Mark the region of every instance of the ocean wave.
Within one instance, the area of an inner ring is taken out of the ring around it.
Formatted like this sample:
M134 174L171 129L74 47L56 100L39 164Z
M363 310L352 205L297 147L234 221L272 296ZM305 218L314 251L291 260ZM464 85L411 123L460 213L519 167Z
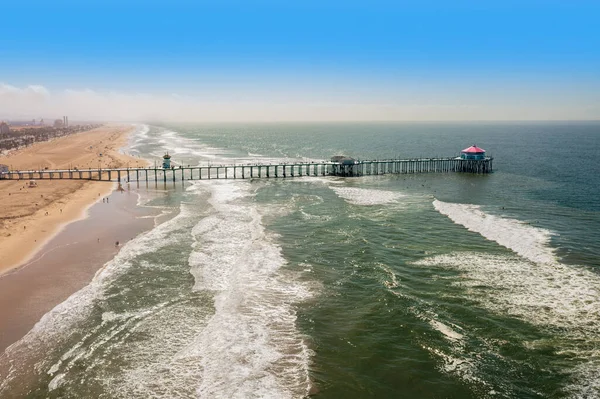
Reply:
M134 259L176 242L177 238L170 233L179 228L181 220L190 216L183 209L177 216L151 230L136 237L125 244L113 259L105 264L95 275L91 282L45 314L23 338L7 348L0 358L0 397L14 389L13 383L31 372L30 363L35 362L35 372L48 373L52 378L48 390L56 389L66 382L69 371L79 359L90 357L96 345L89 346L88 341L102 330L102 325L95 326L82 333L80 325L91 318L96 306L107 298L107 293L119 277L132 267ZM49 364L54 358L46 354L50 348L64 347L67 342L75 342L68 351L61 355L59 363ZM1 375L4 369L8 374Z
M310 387L309 373L310 351L296 327L296 315L293 304L310 296L310 291L296 280L293 275L282 270L286 262L279 247L266 232L261 222L262 218L256 207L242 200L250 195L250 183L220 181L211 183L212 196L209 201L216 212L200 221L191 231L196 243L188 261L196 282L194 289L214 291L215 312L190 348L190 355L195 356L203 367L202 381L196 392L202 397L256 397L289 398L306 396Z
M494 241L527 259L537 263L556 263L554 251L549 245L553 233L551 231L529 225L514 219L505 218L487 213L481 210L481 207L477 205L443 202L436 199L433 203L434 208L442 214L447 216L455 223L463 226L469 230L480 234L489 240Z
M492 385L487 379L485 370L488 366L489 360L498 356L495 348L481 343L475 332L460 325L460 321L454 320L447 314L440 314L436 308L428 301L406 292L404 284L389 266L381 263L379 266L382 272L382 283L390 293L403 300L414 304L406 308L411 314L428 325L433 334L429 333L423 334L416 331L415 341L436 360L436 369L445 374L450 375L463 381L475 392L477 397L486 398L498 397ZM480 348L476 353L473 348L474 340Z
M404 194L396 192L373 189L331 186L330 188L340 197L347 201L349 203L355 205L364 205L368 206L375 205L383 205L397 202L397 200L405 196Z
M600 277L592 271L582 267L564 265L557 262L540 264L512 256L502 256L471 252L463 253L458 252L426 258L413 264L425 267L439 267L462 271L461 278L453 283L466 289L466 295L478 302L480 306L500 315L514 317L541 328L556 336L555 345L561 352L569 354L577 363L564 372L571 373L573 384L566 389L576 397L588 397L600 395L600 386L588 376L600 373L599 351L595 349L600 343ZM588 396L591 391L594 395Z
M142 124L140 125L134 125L136 126L136 130L134 134L134 137L144 139L148 138L148 135L150 128L148 125Z
M436 256L417 261L415 265L443 267L463 271L462 279L456 283L478 297L482 305L500 314L514 316L533 324L567 329L574 332L596 336L600 328L600 276L585 268L554 263L541 265L514 257L467 252Z

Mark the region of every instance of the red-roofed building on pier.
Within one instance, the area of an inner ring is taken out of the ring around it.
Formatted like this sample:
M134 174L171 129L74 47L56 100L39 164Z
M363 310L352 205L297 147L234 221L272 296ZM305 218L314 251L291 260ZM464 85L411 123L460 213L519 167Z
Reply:
M460 158L462 159L475 160L482 160L486 158L486 153L484 149L477 147L475 144L461 151L461 155Z

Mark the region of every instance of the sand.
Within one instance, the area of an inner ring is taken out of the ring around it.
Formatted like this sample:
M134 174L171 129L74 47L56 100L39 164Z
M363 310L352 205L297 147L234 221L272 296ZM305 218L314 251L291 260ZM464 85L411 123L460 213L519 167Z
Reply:
M154 228L156 209L137 206L139 189L125 185L125 192L114 191L109 197L109 203L98 202L89 208L87 218L69 224L40 249L31 260L20 267L7 272L0 276L0 360L5 349L25 335L43 315L62 302L75 292L89 284L98 270L107 262L130 240L142 232ZM114 244L118 239L120 246Z
M37 180L37 188L27 188L28 180L14 181L0 181L0 196L2 203L0 210L0 275L31 260L39 249L69 223L85 217L87 209L96 202L100 202L116 188L114 182L63 180ZM27 170L45 168L51 169L58 168L63 169L76 167L81 169L148 165L144 160L120 153L119 149L126 144L128 135L134 130L133 126L107 126L42 143L37 143L30 147L0 157L0 164L6 164L17 170Z

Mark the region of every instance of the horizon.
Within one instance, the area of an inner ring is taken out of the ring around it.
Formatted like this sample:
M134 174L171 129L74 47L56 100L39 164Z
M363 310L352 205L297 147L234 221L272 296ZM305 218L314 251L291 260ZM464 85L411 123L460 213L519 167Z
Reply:
M600 123L600 119L533 119L511 120L484 119L460 120L340 120L238 120L232 121L222 120L200 121L172 120L112 120L70 119L68 124L74 126L84 124L121 125L125 124L158 126L165 125L278 125L312 124L316 125L339 124L369 124L373 125L382 124L428 124L432 125L441 124L454 124L458 125L463 124L467 125L472 124L491 124L495 125L508 124L522 125L532 124L596 124ZM0 122L4 122L13 127L23 128L32 127L52 127L54 121L63 118L41 118L44 122L43 126L38 119L35 124L29 124L33 118L27 119L16 119L4 118L0 116ZM13 123L19 123L14 126Z
M534 119L522 120L412 120L285 120L281 121L277 120L269 120L261 121L253 120L245 121L241 120L231 121L193 121L177 120L173 121L157 120L96 120L76 119L74 120L69 120L69 125L77 126L83 124L123 125L123 124L156 126L169 125L244 125L277 125L312 124L316 125L339 124L351 124L355 125L368 124L374 125L381 124L428 124L432 125L443 124L469 125L486 124L513 124L517 125L521 124L525 125L546 124L596 124L600 123L600 119L552 119L538 120ZM33 118L27 119L14 119L2 118L0 115L0 122L6 122L9 126L13 126L12 123L20 123L14 127L22 128L31 127L51 127L55 119L40 118L44 120L44 125L37 124L33 125L26 124Z
M6 17L4 30L11 33L0 39L0 118L12 120L54 118L69 114L71 120L113 121L118 122L155 120L190 123L341 122L600 121L600 28L594 21L600 6L591 2L490 2L484 5L466 1L450 6L441 2L391 4L385 1L318 4L310 1L299 5L284 5L266 1L218 4L177 1L169 4L132 2L125 4L110 2L80 4L64 1L51 5L28 1L6 6L6 14L25 18Z

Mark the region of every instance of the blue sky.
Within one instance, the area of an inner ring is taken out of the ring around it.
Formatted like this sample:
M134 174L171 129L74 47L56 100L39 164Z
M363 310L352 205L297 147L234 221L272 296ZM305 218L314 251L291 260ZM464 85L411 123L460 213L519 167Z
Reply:
M157 108L158 97L167 95L185 102L185 110L193 112L193 104L220 103L222 107L264 104L260 119L269 119L279 106L304 108L295 119L310 119L310 107L318 104L333 107L388 107L386 112L373 113L373 119L446 119L451 106L462 110L463 119L544 119L544 115L572 119L600 119L600 3L581 1L548 1L438 2L434 1L304 2L297 4L271 1L253 2L157 2L92 2L57 1L50 4L24 1L3 5L0 41L0 84L5 84L4 94L21 95L31 86L42 86L45 96L59 96L80 91L140 101L139 95L151 96ZM508 111L515 104L530 104L531 113ZM36 113L52 111L40 100L32 106ZM429 107L412 115L407 109L414 106ZM331 113L331 119L343 119L343 112ZM393 107L404 109L394 118ZM314 119L328 119L322 111ZM439 106L447 110L435 117ZM465 107L480 108L465 113ZM557 116L557 108L565 111Z

